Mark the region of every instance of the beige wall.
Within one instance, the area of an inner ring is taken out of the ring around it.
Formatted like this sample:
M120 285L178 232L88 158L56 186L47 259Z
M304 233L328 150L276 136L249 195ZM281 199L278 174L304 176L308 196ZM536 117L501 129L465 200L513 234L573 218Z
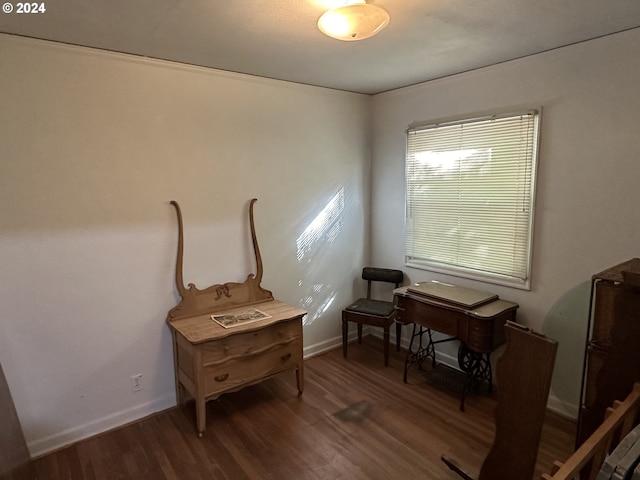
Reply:
M185 220L185 280L201 286L243 280L255 270L247 222L248 199L256 196L256 227L265 269L263 284L278 298L309 310L304 329L305 354L309 355L340 343L340 308L350 300L366 253L370 97L2 35L0 35L0 205L0 263L3 272L0 281L0 356L32 454L37 454L175 404L169 332L164 322L166 313L178 300L173 283L177 234L175 214L169 200L180 202ZM142 373L144 389L132 394L130 375ZM327 218L325 206L335 215Z
M607 267L640 255L640 229L638 222L640 163L640 90L637 85L640 74L640 29L630 31L467 73L375 96L373 112L372 217L372 259L374 263L403 267L404 171L405 130L411 123L499 110L517 110L523 107L542 107L541 144L538 175L531 292L449 277L411 268L404 268L411 281L439 279L497 293L503 298L520 303L519 320L555 338L560 342L552 389L552 407L571 415L577 414L587 321L590 276ZM455 349L441 348L443 361L455 362Z
M0 35L0 263L3 273L0 279L0 356L32 454L37 454L173 405L172 353L164 316L177 300L173 281L177 228L169 200L178 200L183 208L186 238L185 279L198 285L243 280L253 269L246 215L247 199L257 196L256 225L265 268L263 285L283 300L306 308L305 353L309 355L340 344L339 312L360 286L357 276L364 262L404 269L412 282L436 277L428 272L406 268L403 263L404 153L406 127L412 122L522 106L543 106L542 137L537 196L532 290L528 292L450 278L445 280L498 292L503 298L520 302L520 320L561 340L552 392L554 408L572 414L576 412L585 328L590 274L639 254L640 234L637 224L640 105L640 61L636 54L640 33L636 30L472 72L371 97ZM132 394L129 376L142 372L144 389ZM453 363L455 351L442 349L442 359Z

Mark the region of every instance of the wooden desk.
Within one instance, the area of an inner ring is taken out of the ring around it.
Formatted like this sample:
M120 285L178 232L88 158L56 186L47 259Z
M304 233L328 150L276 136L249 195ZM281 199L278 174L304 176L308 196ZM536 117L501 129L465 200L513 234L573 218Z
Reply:
M173 341L176 396L179 404L185 401L187 392L195 399L198 435L202 436L206 426L206 402L221 395L261 381L290 369L295 369L298 393L302 393L304 384L302 318L306 315L305 311L274 299L272 293L260 286L263 274L262 262L255 232L253 209L256 199L251 199L249 209L250 226L257 270L255 275L249 274L243 283L230 282L199 289L193 284L184 285L183 274L183 253L184 239L182 213L177 202L172 201L178 217L178 247L176 267L176 286L182 300L168 312L167 321L172 333ZM212 315L236 315L254 309L264 313L267 317L226 327L213 320Z
M459 367L466 375L462 390L460 409L464 410L464 398L470 388L478 386L486 380L490 392L493 383L490 353L505 342L504 326L507 320L514 321L518 304L498 299L495 295L445 284L433 285L437 296L429 294L432 281L394 290L394 301L397 311L396 320L405 323L414 323L413 331L405 364L404 379L406 384L408 368L414 363L418 363L420 369L425 359L430 358L435 367L435 344L456 340L460 341L458 356ZM434 341L430 330L438 331L450 337L445 339ZM425 347L423 341L424 333L429 337ZM418 344L416 350L412 349L417 338Z
M177 398L179 403L186 401L185 390L196 400L197 431L201 437L206 425L206 402L221 395L261 381L284 371L295 369L298 393L302 394L304 386L303 363L302 318L307 312L279 301L275 300L253 306L272 317L248 324L225 328L213 321L210 315L206 314L169 321L173 336ZM245 306L223 312L232 314L242 312Z

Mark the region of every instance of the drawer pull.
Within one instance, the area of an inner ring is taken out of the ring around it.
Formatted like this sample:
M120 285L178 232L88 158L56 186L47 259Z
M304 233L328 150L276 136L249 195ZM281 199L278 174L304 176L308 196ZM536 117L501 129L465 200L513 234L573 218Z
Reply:
M281 360L284 362L290 359L292 354L290 352L286 354L282 356L281 355Z
M214 376L215 381L219 382L223 382L228 379L229 375L230 374L227 373L219 375L215 377Z

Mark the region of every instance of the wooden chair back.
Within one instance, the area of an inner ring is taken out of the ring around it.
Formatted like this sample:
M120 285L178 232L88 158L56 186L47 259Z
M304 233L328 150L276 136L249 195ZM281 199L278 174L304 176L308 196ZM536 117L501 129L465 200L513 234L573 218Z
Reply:
M495 413L496 423L496 431L493 444L480 470L479 480L500 480L529 479L533 477L546 409L557 349L557 342L545 336L513 322L506 322L506 349L497 362L496 371L498 382L498 401Z
M372 299L372 282L384 282L394 284L397 289L402 282L404 275L401 270L372 267L364 267L362 271L362 278L367 281L367 299Z
M528 328L509 321L505 324L506 344L504 352L496 363L497 389L497 404L495 412L495 435L493 443L481 467L477 477L466 470L459 461L443 456L442 460L454 471L467 480L529 480L533 478L557 350L557 342Z

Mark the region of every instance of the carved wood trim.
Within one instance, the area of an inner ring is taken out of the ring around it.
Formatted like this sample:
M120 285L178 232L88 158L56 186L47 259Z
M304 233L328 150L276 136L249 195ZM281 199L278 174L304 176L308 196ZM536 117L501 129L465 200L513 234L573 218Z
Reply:
M185 287L183 273L184 238L184 230L182 214L179 204L174 199L170 202L176 210L178 225L178 242L175 279L176 285L181 301L169 311L167 319L168 322L187 317L218 312L241 306L255 304L273 300L274 298L271 292L260 286L263 275L263 266L255 229L254 218L254 205L258 200L254 198L250 201L249 210L249 221L257 271L255 275L250 273L244 283L229 282L222 284L216 284L200 290L191 282Z

